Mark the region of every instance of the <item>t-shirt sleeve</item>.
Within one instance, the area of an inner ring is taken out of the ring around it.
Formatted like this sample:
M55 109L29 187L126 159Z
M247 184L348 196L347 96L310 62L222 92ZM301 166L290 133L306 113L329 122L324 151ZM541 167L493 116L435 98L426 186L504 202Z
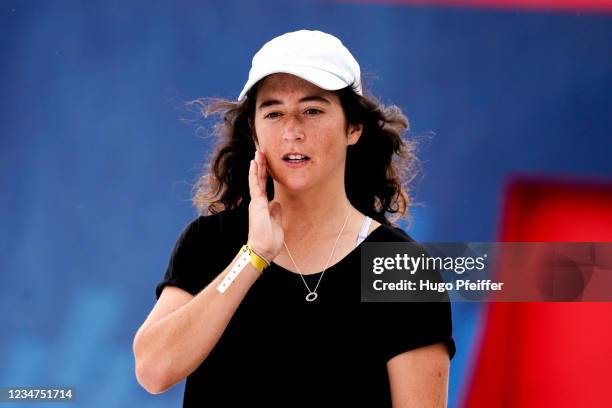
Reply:
M210 230L212 226L207 223L205 217L199 217L188 224L182 231L178 237L170 256L165 274L162 281L156 286L156 297L159 298L163 290L166 286L176 286L186 291L195 296L207 283L206 281L204 260L207 251L211 250L209 236L215 232ZM215 277L210 276L211 280Z
M437 301L414 301L381 303L377 304L380 308L377 313L379 326L379 330L385 335L381 337L382 344L380 345L386 362L397 355L421 347L443 342L446 347L451 360L456 353L456 345L453 338L452 309L448 293L439 293L429 298ZM430 271L426 272L418 271L416 276L425 273L430 273L428 279L441 282L442 278L438 271ZM396 229L397 234L404 235L397 240L417 243L400 229ZM417 253L427 253L422 247Z
M379 310L378 315L383 317L378 321L384 326L379 329L386 334L381 338L381 348L386 362L397 355L421 347L441 343L445 345L449 355L449 359L453 358L456 352L456 346L452 334L452 312L450 302L396 302L379 304L383 310Z

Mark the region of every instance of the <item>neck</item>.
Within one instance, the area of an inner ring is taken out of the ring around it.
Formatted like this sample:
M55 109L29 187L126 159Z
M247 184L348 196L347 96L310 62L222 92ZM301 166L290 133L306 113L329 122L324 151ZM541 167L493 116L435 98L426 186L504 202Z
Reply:
M337 235L349 212L355 212L343 189L330 189L320 188L315 191L304 191L297 193L291 193L280 187L275 182L275 194L274 201L281 203L283 214L283 228L287 239L321 236Z

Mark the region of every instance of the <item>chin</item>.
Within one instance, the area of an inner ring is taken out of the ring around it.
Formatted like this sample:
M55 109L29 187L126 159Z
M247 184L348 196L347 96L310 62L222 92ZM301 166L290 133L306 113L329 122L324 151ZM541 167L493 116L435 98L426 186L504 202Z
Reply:
M313 187L312 180L304 179L290 176L286 176L279 183L282 188L290 192L301 192L306 191Z
M284 183L286 184L282 184L282 187L289 192L300 193L300 192L304 192L308 190L312 187L308 184L298 183Z

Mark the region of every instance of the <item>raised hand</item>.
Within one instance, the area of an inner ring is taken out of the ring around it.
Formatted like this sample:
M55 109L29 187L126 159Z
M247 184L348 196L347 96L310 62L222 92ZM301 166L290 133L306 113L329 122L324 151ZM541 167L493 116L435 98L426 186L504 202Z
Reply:
M283 247L284 233L282 225L282 212L281 205L276 202L269 202L267 196L266 189L267 175L265 154L257 149L255 156L255 160L251 160L250 164L248 177L250 194L248 244L256 253L264 257L270 262L276 257Z

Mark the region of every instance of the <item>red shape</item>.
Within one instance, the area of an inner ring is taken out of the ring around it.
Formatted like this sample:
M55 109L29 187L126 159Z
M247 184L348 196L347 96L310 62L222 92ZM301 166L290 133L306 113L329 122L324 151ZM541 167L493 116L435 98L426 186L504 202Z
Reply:
M540 11L556 11L581 12L612 12L612 0L338 0L342 2L359 3L371 3L393 5L408 5L442 7L465 7L485 9L517 10Z
M485 407L612 407L612 394L609 388L612 384L612 303L489 303L485 315L481 343L463 405L470 408ZM567 182L540 179L518 178L510 183L506 195L506 203L501 226L501 241L512 242L612 242L612 184Z

